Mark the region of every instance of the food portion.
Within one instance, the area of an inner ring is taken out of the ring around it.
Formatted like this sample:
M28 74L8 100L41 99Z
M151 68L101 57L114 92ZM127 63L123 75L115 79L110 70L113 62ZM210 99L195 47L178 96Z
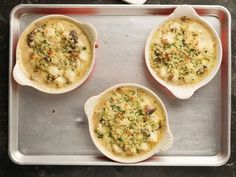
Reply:
M149 58L151 67L156 73L159 77L166 81L176 85L187 85L196 83L200 81L206 77L215 65L216 61L217 54L216 47L216 41L213 35L209 29L202 23L196 20L183 16L183 17L169 21L158 28L154 33L151 40L150 50L150 54Z
M121 86L105 94L100 100L98 104L95 108L93 116L93 129L94 135L98 141L103 146L114 155L126 158L138 156L148 152L152 150L158 143L166 126L166 116L162 106L158 100L152 95L146 91L140 88L124 86Z
M23 34L23 40L19 41L20 56L24 67L26 71L29 78L40 86L51 89L58 89L67 87L72 85L72 84L81 80L87 71L91 64L92 56L92 50L90 42L86 34L77 24L65 19L54 18L50 18L36 23L30 30Z

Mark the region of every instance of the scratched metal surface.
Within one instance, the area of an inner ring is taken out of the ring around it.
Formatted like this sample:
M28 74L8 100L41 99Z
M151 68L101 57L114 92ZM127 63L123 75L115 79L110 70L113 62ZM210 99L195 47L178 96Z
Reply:
M228 139L227 132L228 132L227 125L221 124L224 118L227 123L227 108L223 109L222 104L227 103L227 99L221 101L221 97L227 93L228 87L220 88L223 81L228 79L227 77L222 81L220 71L217 75L209 84L198 91L189 100L179 100L164 91L148 73L144 60L144 45L150 30L167 16L160 13L171 13L166 9L171 8L171 6L162 7L162 11L158 11L158 6L153 10L149 8L136 7L132 9L116 7L104 8L92 7L90 11L95 11L98 13L91 15L76 14L84 9L70 9L72 17L81 21L85 21L93 24L96 28L98 32L98 43L99 47L96 51L96 64L93 72L89 79L80 87L70 93L59 95L50 95L39 92L32 88L20 86L10 81L11 96L10 113L10 143L10 149L11 157L20 164L71 164L118 165L100 157L100 161L96 158L101 155L95 147L92 142L88 132L88 125L83 109L85 101L90 97L99 93L112 85L124 82L132 82L141 84L151 89L162 98L168 112L170 124L174 137L174 142L172 148L167 152L159 154L162 158L157 156L135 165L215 165L223 163L221 158L226 158L227 154L223 149L228 149L229 145L222 144L224 139ZM22 31L29 23L47 13L46 7L38 6L21 6L13 13L11 34L12 47L16 44L17 39ZM218 18L211 16L203 16L217 31L221 35L222 22ZM212 160L211 157L226 153L226 155ZM60 158L63 154L63 161L57 159L57 161L53 160L51 156ZM66 11L71 7L63 7L60 11ZM85 156L90 156L92 159L81 159ZM227 56L223 59L226 64L228 60ZM205 7L207 11L214 9ZM222 71L228 73L223 66ZM42 155L45 157L41 158L37 155ZM207 159L210 164L205 164ZM107 29L107 25L112 26ZM10 59L14 61L14 56ZM70 159L73 157L77 161ZM21 153L22 159L18 154ZM151 13L155 11L156 15ZM131 15L123 15L128 13Z
M21 87L18 91L19 99L18 103L19 141L19 150L26 155L93 155L98 153L90 138L87 121L83 109L85 101L91 96L96 95L112 85L124 82L132 82L144 85L153 90L156 94L160 96L166 106L168 113L171 127L174 137L174 144L170 151L166 152L166 155L216 155L220 150L220 137L222 128L221 125L221 93L220 74L218 74L210 84L196 92L192 98L184 101L176 99L163 92L159 85L157 85L148 72L143 59L143 50L146 38L152 27L156 24L162 21L165 16L88 16L84 17L73 15L76 19L88 22L94 25L98 31L98 37L99 47L96 51L96 65L88 81L83 84L83 86L70 93L61 95L51 95L39 93L34 89L25 87ZM22 17L19 22L20 32L25 28L27 24L41 15L27 14ZM204 17L219 33L220 29L220 23L218 19L214 17ZM115 28L107 28L108 24ZM145 20L145 26L142 24ZM132 50L129 49L132 45Z
M0 54L1 52L0 61L0 138L0 177L13 176L17 177L26 176L32 177L41 176L48 177L59 176L57 177L66 176L70 177L75 176L125 176L129 177L134 176L155 176L172 177L176 176L209 177L220 177L224 176L229 177L234 177L236 170L236 128L236 106L235 108L236 100L236 50L232 50L232 130L231 134L232 138L231 151L231 158L224 166L215 168L197 167L142 167L144 168L136 167L97 167L85 166L87 167L79 166L39 166L35 165L29 166L20 166L16 165L9 159L8 154L8 104L8 52L9 14L12 8L19 3L93 3L97 4L102 3L108 4L121 3L123 2L119 0L101 0L97 1L91 0L82 0L78 2L77 0L22 0L8 1L4 0L0 2ZM218 4L227 7L231 13L232 17L232 48L236 49L236 1L234 0L174 0L148 0L146 4L181 4L185 3L189 4L211 4L213 5Z

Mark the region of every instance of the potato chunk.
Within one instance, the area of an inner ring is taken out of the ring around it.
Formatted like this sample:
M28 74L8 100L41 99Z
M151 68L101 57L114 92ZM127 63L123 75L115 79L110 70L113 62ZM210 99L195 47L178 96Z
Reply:
M174 39L175 35L173 33L167 32L169 33L164 34L161 39L162 43L166 45L166 44L170 44L174 43Z
M112 147L115 153L120 154L122 153L122 149L116 144L113 144Z
M142 151L148 151L149 149L149 148L148 144L144 142L145 143L141 143L140 148Z
M157 132L151 132L149 137L148 138L148 142L157 142Z
M67 82L65 78L61 76L60 76L56 78L55 81L58 86L61 87L65 84L67 83L65 82Z
M65 73L65 77L71 82L73 82L76 78L76 73L74 71L70 70L66 70Z
M53 76L58 76L60 73L60 71L58 67L54 66L49 66L48 70L49 74L51 74Z

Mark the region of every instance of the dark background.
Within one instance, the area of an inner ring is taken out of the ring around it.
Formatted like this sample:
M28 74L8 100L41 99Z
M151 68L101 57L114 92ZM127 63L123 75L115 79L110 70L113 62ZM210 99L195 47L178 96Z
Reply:
M9 43L9 13L13 7L21 3L28 3L33 4L48 3L53 4L53 3L84 4L126 4L120 0L8 0L0 0L0 177L60 177L64 176L68 177L87 176L87 177L96 176L106 177L111 176L118 177L116 176L137 177L149 176L174 177L204 177L208 176L217 177L236 177L236 106L235 108L236 102L236 0L148 0L145 4L196 4L221 5L226 7L230 11L232 18L232 94L232 104L231 149L231 158L224 166L218 167L111 167L81 166L20 166L15 164L9 159L8 152L8 75Z

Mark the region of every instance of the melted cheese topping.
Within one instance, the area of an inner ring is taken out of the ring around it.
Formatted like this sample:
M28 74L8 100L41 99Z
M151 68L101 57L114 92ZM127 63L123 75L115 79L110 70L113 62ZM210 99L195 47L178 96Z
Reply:
M150 52L150 64L153 70L164 80L169 82L173 84L181 85L186 84L193 84L198 82L205 78L215 65L216 59L216 43L214 38L212 34L208 28L198 21L186 17L182 17L170 21L161 26L154 34L151 41Z
M22 62L24 67L27 72L29 78L34 81L40 86L47 88L54 89L58 89L67 87L80 80L81 80L87 71L91 63L92 57L92 50L91 45L84 31L76 24L69 21L55 18L42 21L38 23L29 31L22 37L26 40L22 40L20 45Z
M152 150L162 136L162 132L165 126L165 115L162 107L160 104L153 96L141 89L130 87L121 87L109 92L102 98L97 106L96 106L93 117L93 127L95 135L100 143L108 150L114 154L120 156L126 157L130 157L137 156L148 151Z

